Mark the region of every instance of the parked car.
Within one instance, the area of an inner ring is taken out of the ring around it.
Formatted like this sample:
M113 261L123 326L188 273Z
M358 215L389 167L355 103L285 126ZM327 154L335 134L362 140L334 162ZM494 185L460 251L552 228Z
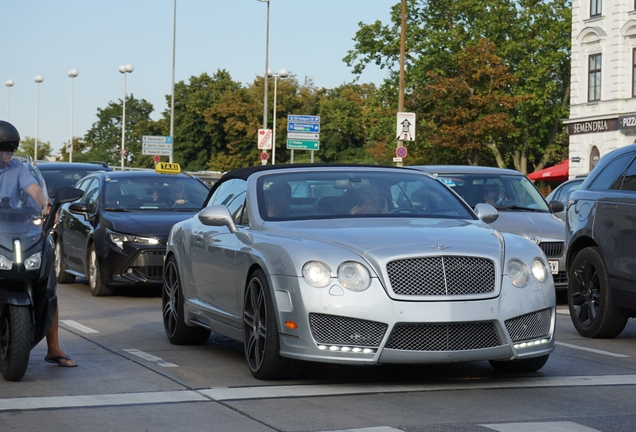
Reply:
M51 200L58 189L65 186L72 187L82 178L91 173L97 171L111 171L112 169L105 163L57 162L41 161L37 161L36 166L42 174L45 180L47 192Z
M380 363L437 363L488 360L496 370L533 372L544 365L553 349L556 298L547 258L539 247L516 235L497 232L488 225L499 213L490 205L478 204L474 211L454 193L428 174L403 168L326 165L263 165L229 172L216 182L201 212L175 225L170 232L166 253L162 302L165 333L172 344L204 344L212 331L243 342L248 368L257 379L278 379L292 371L296 360L364 365Z
M553 201L558 201L562 203L565 208L561 211L553 213L558 217L565 222L566 213L569 197L573 191L577 190L581 185L585 179L582 177L578 177L567 181L561 184L556 188L547 196L545 200L549 203Z
M636 145L630 145L613 151L603 157L581 185L570 197L566 220L567 266L569 276L568 301L571 319L576 329L582 336L594 338L606 338L618 336L623 330L629 317L636 316L636 227L634 223L636 212Z
M90 173L75 186L84 191L84 196L77 202L66 204L60 209L60 216L54 232L56 252L56 275L59 283L73 282L76 276L87 278L93 296L111 295L115 286L140 286L162 283L164 252L169 231L173 224L189 217L199 211L209 191L208 187L197 178L183 174L162 174L151 171L102 171Z
M430 173L457 193L473 208L479 203L486 202L485 192L494 193L494 201L491 202L499 212L499 217L491 226L497 230L523 236L541 247L548 257L556 288L563 291L567 290L567 274L565 266L565 226L563 221L556 217L540 193L527 177L515 170L490 167L468 166L414 166L410 167Z

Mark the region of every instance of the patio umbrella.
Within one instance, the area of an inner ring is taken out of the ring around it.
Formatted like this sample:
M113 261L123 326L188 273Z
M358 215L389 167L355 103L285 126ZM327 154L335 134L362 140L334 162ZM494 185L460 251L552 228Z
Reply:
M549 182L562 182L569 179L568 171L569 173L569 160L566 160L561 163L557 165L540 170L534 172L528 175L528 179L537 181L537 180Z

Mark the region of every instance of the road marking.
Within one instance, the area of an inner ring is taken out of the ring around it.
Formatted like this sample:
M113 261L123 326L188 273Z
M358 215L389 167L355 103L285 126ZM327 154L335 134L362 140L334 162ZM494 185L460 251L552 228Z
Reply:
M620 354L601 350L590 348L575 345L567 343L557 341L555 344L569 348L581 350L595 353L610 356L617 357L621 358L630 357L629 355Z
M155 363L159 366L164 367L179 367L178 365L171 363L165 361L159 357L150 354L136 349L124 349L124 351L141 358L148 361Z
M210 400L203 396L192 391L168 391L164 392L129 393L119 394L92 395L78 396L67 396L32 398L0 399L0 411L15 410L26 410L60 408L90 407L144 404L177 403Z
M569 308L557 308L556 313L559 314L570 315Z
M486 427L501 432L533 432L537 431L548 432L600 432L596 429L590 428L586 426L572 422L566 421L560 421L558 422L541 422L519 423L486 424L480 424L480 426Z
M76 329L85 333L99 333L99 331L93 329L85 326L75 321L71 320L60 320L60 322L68 326Z
M504 379L462 380L420 385L398 384L355 384L269 386L234 388L221 387L191 391L176 391L70 396L30 398L14 398L0 399L0 411L17 410L27 410L125 405L134 405L210 401L219 401L297 397L313 397L366 394L403 393L465 390L488 389L565 387L636 385L636 375L607 375L603 376L539 377Z

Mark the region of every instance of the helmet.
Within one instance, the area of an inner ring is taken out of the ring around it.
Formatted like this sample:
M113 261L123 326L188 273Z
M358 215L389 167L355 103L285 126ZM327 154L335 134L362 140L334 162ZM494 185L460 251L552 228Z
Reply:
M20 136L17 130L13 125L8 122L0 120L0 151L8 151L13 152L17 150L19 146Z

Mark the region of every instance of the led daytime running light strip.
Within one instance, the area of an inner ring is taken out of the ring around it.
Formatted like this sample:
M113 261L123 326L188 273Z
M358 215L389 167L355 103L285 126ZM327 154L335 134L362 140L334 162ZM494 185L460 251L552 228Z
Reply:
M372 354L376 353L376 349L356 347L342 346L330 345L332 346L324 345L318 345L319 350L326 350L335 352L336 351L345 352L349 352L367 354Z
M16 264L18 264L22 263L22 256L21 243L19 239L15 239L14 242L14 248L15 260Z
M532 341L524 342L515 344L512 346L516 349L521 349L535 346L540 345L547 344L550 340L546 338L541 338L543 339L539 339Z

